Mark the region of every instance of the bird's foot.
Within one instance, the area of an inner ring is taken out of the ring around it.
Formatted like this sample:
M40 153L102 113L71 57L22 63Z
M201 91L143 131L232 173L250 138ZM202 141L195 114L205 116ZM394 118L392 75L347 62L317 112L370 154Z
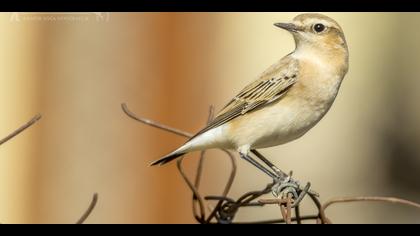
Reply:
M291 178L291 176L287 176L285 179L281 178L274 179L274 184L272 188L272 194L277 198L286 198L289 193L291 193L294 199L297 199L299 195L300 189L300 183L297 181Z
M305 195L309 193L310 194L318 197L320 195L314 191L310 190L310 183L308 183L303 187L301 186L299 181L292 179L291 174L285 178L280 178L274 179L274 184L272 188L272 194L277 198L281 198L286 199L290 193L292 195L293 203L292 207L294 207L298 205L305 196Z

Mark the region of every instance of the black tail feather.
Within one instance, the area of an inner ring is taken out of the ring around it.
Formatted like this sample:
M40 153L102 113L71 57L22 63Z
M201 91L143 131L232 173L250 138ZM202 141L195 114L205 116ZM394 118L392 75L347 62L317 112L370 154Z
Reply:
M160 165L161 166L170 162L176 159L181 156L185 155L185 153L172 153L162 158L151 163L150 166Z

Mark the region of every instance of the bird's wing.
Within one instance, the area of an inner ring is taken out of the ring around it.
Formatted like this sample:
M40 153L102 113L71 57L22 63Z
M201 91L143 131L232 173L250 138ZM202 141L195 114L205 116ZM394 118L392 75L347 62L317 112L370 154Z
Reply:
M193 137L191 139L211 129L222 125L240 116L255 110L282 98L285 93L289 90L292 85L296 83L298 76L298 63L296 59L289 57L285 57L265 71L258 79L247 86L224 107L213 120L205 128L200 131Z

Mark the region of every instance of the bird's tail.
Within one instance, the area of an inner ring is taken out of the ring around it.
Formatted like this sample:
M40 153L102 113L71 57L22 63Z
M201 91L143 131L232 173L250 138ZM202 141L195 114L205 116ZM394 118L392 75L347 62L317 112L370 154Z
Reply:
M151 163L150 166L160 165L160 166L172 161L192 151L196 151L203 147L203 143L209 142L206 140L209 139L201 139L199 138L200 136L196 137L193 137L183 145L176 150L169 154Z
M170 162L186 154L186 152L179 151L179 149L175 151L155 161L150 164L150 166L160 165L161 166Z

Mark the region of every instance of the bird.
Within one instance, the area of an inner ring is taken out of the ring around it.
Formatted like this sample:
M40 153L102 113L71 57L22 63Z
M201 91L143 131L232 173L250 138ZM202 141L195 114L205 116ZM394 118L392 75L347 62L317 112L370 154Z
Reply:
M326 15L315 13L305 13L295 16L291 22L285 23L277 23L273 25L291 33L295 42L295 49L267 69L252 82L243 89L221 109L212 121L176 150L161 158L151 163L151 166L166 164L190 152L216 148L238 151L241 157L274 178L263 166L250 157L250 152L265 148L281 145L300 138L319 122L330 109L337 95L343 80L349 69L349 52L346 40L342 29L336 21ZM261 159L272 167L276 167L267 160Z

